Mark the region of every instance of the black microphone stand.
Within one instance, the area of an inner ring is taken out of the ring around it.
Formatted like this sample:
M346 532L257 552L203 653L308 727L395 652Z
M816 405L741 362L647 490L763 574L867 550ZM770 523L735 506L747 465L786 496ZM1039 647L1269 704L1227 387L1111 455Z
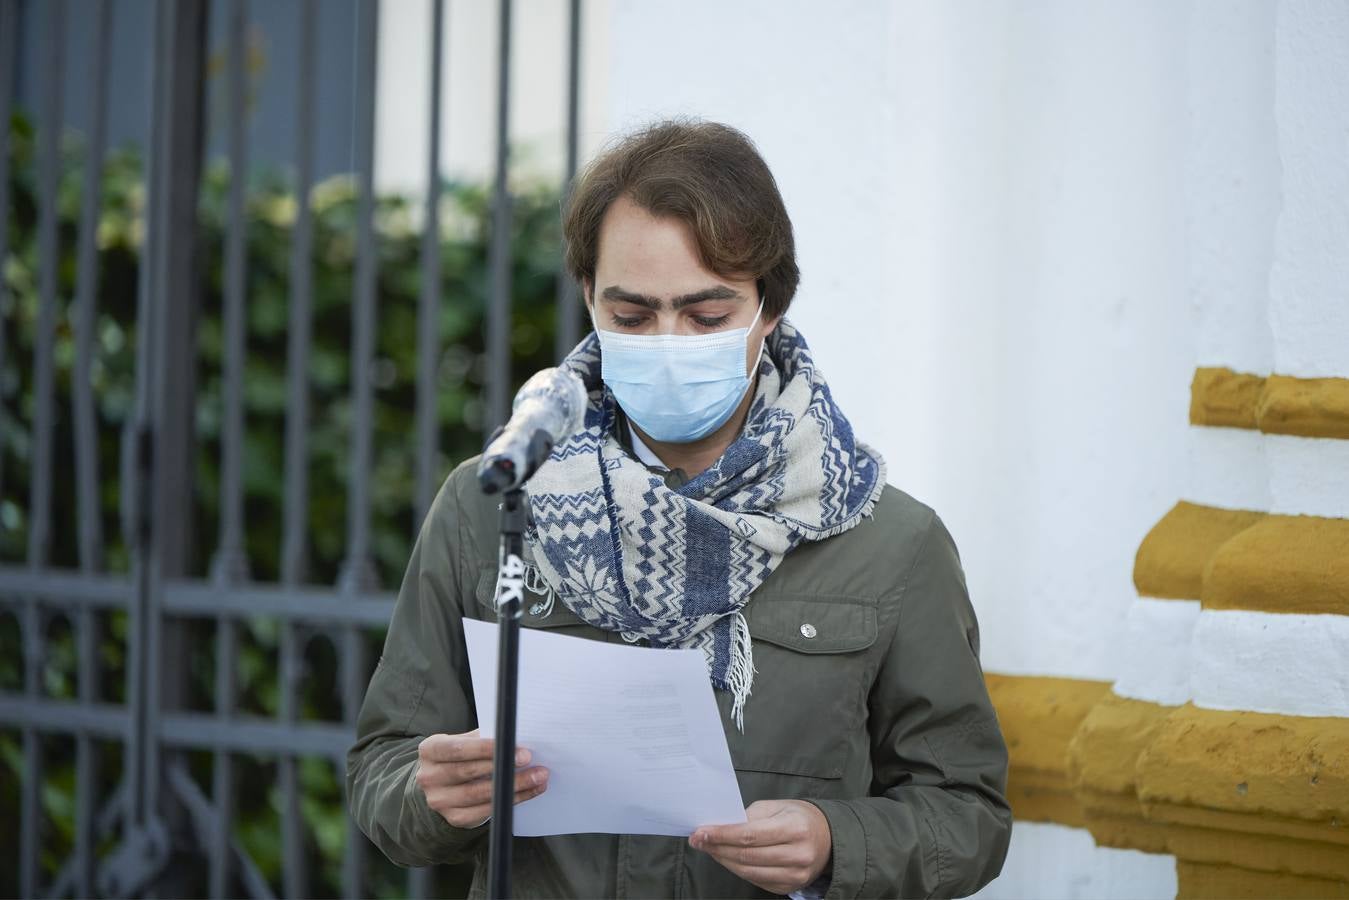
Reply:
M501 493L499 569L495 601L499 632L497 695L492 798L492 816L489 838L489 879L488 896L494 900L505 900L510 897L515 765L514 764L518 702L519 631L523 610L524 585L523 538L528 517L523 485L547 458L552 448L552 438L541 430L534 433L526 450L523 472L518 472L512 460L501 458L490 460L479 472L480 487L488 494Z
M489 842L489 897L499 900L510 897L510 882L512 849L519 650L519 631L522 614L524 585L523 538L526 517L523 491L519 487L504 492L501 508L499 572L496 599L499 635L497 695L492 800L492 819Z

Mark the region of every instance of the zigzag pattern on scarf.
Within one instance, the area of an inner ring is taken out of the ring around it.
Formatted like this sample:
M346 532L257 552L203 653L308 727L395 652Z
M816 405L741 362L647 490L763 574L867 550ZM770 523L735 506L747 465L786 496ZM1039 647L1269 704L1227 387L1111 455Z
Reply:
M822 508L830 509L845 508L847 492L851 478L849 454L845 455L845 448L836 431L834 419L822 402L814 402L807 410L808 416L816 422L822 437L823 452L821 456L823 481L820 496Z
M651 478L651 489L643 494L643 503L639 515L643 523L636 533L645 552L637 556L634 568L641 575L633 585L634 602L641 604L640 610L647 619L660 620L678 612L672 604L663 604L662 599L683 596L685 575L683 548L678 539L684 532L685 508L669 490L656 490L664 484L657 478Z
M600 446L596 441L590 440L568 441L559 449L555 450L551 460L566 460L576 456L585 457L595 454Z

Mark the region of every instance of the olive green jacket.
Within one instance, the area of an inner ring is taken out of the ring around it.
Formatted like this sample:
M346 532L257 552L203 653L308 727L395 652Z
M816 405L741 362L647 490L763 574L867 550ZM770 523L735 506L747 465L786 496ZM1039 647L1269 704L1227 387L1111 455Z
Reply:
M1012 819L1004 795L1008 756L979 668L977 627L953 540L933 510L887 485L870 518L846 533L792 550L743 608L751 631L756 673L741 732L730 722L728 693L715 691L744 801L797 798L813 802L828 820L833 846L827 898L949 896L973 893L1000 871L1008 843ZM412 866L474 858L479 864L470 896L484 896L488 827L454 828L428 807L415 779L418 743L427 734L468 732L477 726L461 619L492 620L497 558L497 500L479 493L473 459L451 473L430 510L410 559L382 654L359 717L357 741L348 754L348 797L355 820L370 839L396 863ZM512 890L520 897L767 897L677 836L575 834L515 840ZM526 595L524 626L616 643L621 636L590 627L559 602L546 619L531 610L538 598Z

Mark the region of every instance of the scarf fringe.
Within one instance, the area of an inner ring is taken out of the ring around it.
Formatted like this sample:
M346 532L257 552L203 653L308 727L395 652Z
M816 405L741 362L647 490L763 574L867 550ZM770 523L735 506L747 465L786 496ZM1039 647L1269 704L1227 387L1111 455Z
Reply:
M743 613L738 611L732 616L731 631L731 661L726 677L727 685L733 697L732 716L739 731L744 733L743 715L746 702L750 695L755 669L752 657L752 641L747 621Z

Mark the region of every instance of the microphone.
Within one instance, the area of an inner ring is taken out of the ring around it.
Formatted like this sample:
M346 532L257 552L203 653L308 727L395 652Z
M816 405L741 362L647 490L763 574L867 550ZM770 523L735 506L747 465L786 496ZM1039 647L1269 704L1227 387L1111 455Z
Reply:
M517 489L522 486L548 457L554 445L567 439L582 427L587 401L587 392L581 380L571 371L556 367L540 370L527 381L514 398L510 421L492 436L483 453L478 470L478 478L482 490L488 494Z

